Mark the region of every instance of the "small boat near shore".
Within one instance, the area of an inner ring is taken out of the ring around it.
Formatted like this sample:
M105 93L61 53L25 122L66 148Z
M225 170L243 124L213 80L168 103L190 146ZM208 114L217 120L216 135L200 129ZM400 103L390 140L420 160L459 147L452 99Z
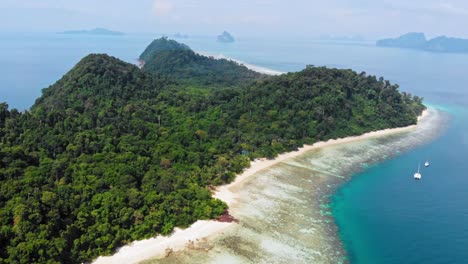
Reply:
M423 177L422 176L420 172L420 165L418 165L418 171L414 174L414 178L415 180L419 180Z

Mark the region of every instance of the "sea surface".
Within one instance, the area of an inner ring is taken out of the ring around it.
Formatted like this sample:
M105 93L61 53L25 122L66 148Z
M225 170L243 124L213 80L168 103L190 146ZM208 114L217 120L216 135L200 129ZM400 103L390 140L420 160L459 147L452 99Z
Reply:
M233 58L243 62L284 72L301 70L307 65L349 68L384 77L400 85L401 90L425 97L428 103L441 110L447 118L440 133L422 145L418 144L410 150L392 152L386 159L377 159L378 163L362 164L362 170L338 187L332 196L327 198L325 207L329 209L346 254L346 259L353 263L465 263L468 259L468 76L468 54L445 54L403 49L374 47L373 42L344 42L283 38L269 39L241 38L235 43L229 44L217 43L214 37L199 36L180 40L200 52ZM22 110L28 109L41 94L41 89L51 85L75 65L81 58L90 53L106 53L135 64L138 56L156 35L94 36L59 35L54 33L38 34L0 34L0 102L6 102L12 107ZM422 168L423 180L416 182L411 176L426 159L431 162L430 168Z

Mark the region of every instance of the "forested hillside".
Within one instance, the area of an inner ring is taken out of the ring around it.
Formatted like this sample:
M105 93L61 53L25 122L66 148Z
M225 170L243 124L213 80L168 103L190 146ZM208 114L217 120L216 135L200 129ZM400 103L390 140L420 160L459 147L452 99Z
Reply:
M153 41L140 56L140 60L144 61L143 70L159 77L163 76L176 81L187 85L206 86L214 86L219 88L232 87L252 83L252 81L259 79L267 78L267 76L250 70L244 66L232 61L224 59L213 59L215 58L200 55L191 50L188 46L166 38L162 38Z
M335 138L361 134L375 130L405 126L415 124L418 116L425 108L422 104L422 98L398 92L398 85L393 85L382 78L378 79L374 76L368 76L364 73L359 74L351 70L341 70L309 66L301 72L285 74L268 80L258 82L240 91L238 96L228 102L220 104L224 110L232 115L230 119L237 122L236 127L243 132L242 142L249 151L260 152L255 156L265 156L272 157L279 153L308 143Z
M424 109L421 98L398 92L397 86L376 77L350 71L311 66L300 72L265 78L258 74L228 74L220 76L204 75L206 70L192 71L198 67L205 69L205 59L186 61L186 54L195 55L183 46L182 52L164 53L165 60L155 59L141 71L135 66L106 55L88 55L57 83L46 89L30 110L23 113L0 103L0 263L79 263L89 261L100 255L110 254L115 248L131 241L169 233L177 226L185 227L197 220L214 218L222 214L226 208L225 203L212 198L208 186L223 184L230 181L255 157L272 157L281 152L292 150L303 144L331 138L360 134L372 130L415 124L417 115ZM161 61L167 68L167 61L176 62L167 73L155 71ZM142 57L159 57L151 52ZM181 77L185 80L172 79Z

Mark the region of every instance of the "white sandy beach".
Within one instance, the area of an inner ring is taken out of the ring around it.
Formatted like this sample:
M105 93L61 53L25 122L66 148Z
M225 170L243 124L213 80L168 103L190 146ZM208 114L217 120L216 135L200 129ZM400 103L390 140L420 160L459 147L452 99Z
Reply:
M279 155L273 159L258 159L252 162L250 167L241 174L236 177L235 181L227 185L219 187L217 191L214 195L214 197L224 201L231 207L235 202L236 199L235 194L230 191L231 188L238 185L245 180L260 171L281 162L301 155L309 151L334 145L347 143L359 140L399 133L413 129L417 127L417 125L413 125L411 126L381 130L367 133L362 135L324 141L318 142L312 145L305 145L296 151L284 153ZM425 117L430 113L426 110L418 117L418 121Z
M100 257L93 262L97 264L126 263L137 263L151 258L164 257L168 248L174 251L182 250L192 241L196 241L219 233L237 223L225 223L212 220L212 221L199 220L188 228L183 230L178 228L171 235L166 237L162 236L145 240L134 242L118 250L114 255L105 257ZM312 145L306 145L298 150L282 154L274 159L259 159L251 162L251 166L242 173L236 177L235 181L227 185L219 187L213 196L227 203L229 207L235 205L237 200L236 193L231 191L234 187L238 186L245 180L259 172L281 162L301 155L309 151L334 145L349 143L354 141L400 133L414 129L418 126L414 125L407 127L388 129L367 133L362 135L326 141L327 142L318 142ZM425 118L429 115L430 111L425 110L418 120Z
M206 52L195 52L198 54L204 56L212 57L216 59L224 59L228 60L233 61L241 65L243 65L249 69L256 72L268 75L280 75L286 73L284 72L283 72L256 65L246 63L242 61L227 57L222 54L214 54Z
M239 60L233 59L225 56L221 54L214 55L214 54L203 52L195 52L198 54L203 56L212 57L216 59L225 59L236 62L237 63L241 65L243 65L249 69L256 72L268 75L272 75L272 76L284 74L285 72L278 71L264 67L246 63ZM141 70L145 64L145 61L138 59L136 60L136 64Z

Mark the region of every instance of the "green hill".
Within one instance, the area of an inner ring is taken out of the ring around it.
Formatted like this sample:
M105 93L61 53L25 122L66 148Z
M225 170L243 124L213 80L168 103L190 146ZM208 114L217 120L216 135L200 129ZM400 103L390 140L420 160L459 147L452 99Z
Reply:
M331 138L360 134L371 130L410 125L416 123L416 117L424 108L420 98L399 92L397 86L363 73L319 67L308 67L303 71L264 79L255 74L250 77L220 79L215 82L212 76L184 74L187 63L175 63L165 76L158 76L150 67L165 69L168 61L155 59L161 56L171 61L184 61L189 53L189 62L210 61L184 49L171 53L146 54L154 59L142 71L135 66L106 55L88 55L59 81L45 90L30 111L22 113L0 103L0 263L83 263L101 255L111 254L117 247L132 241L170 233L175 226L186 227L197 220L214 218L222 214L226 208L225 203L212 198L208 186L228 183L256 157L273 157L279 153L295 149L303 144ZM208 80L221 86L226 80L226 89L198 89L200 82ZM171 72L186 76L182 83ZM229 67L239 70L240 66L226 62ZM203 72L210 72L210 67L205 67Z
M89 110L94 111L96 108L105 107L101 101L105 101L112 100L114 107L118 108L126 104L130 101L155 97L163 84L158 82L152 77L143 72L135 66L124 62L108 55L98 54L91 54L82 59L77 65L60 80L52 86L43 90L43 95L37 99L35 104L32 108L33 111L41 109L55 110L62 111L68 109L72 109L81 113Z
M301 146L305 143L310 144L319 141L361 134L375 130L405 126L417 123L417 117L423 110L422 99L398 91L398 86L372 76L368 76L364 73L359 74L351 70L343 70L309 66L301 72L284 74L265 81L261 81L242 90L234 99L220 105L224 112L232 114L232 119L236 120L236 126L242 133L243 145L258 156L274 157L279 153Z
M180 43L176 41L165 38L161 38L153 41L144 51L140 56L139 59L145 61L150 61L153 57L159 53L164 52L187 50L192 50L187 45Z
M140 56L140 60L144 61L143 70L153 75L166 77L172 80L176 80L181 83L200 86L231 87L248 84L254 80L267 78L267 76L250 70L244 66L232 61L224 59L213 59L215 58L200 55L191 50L188 46L166 38L162 38L153 41Z

